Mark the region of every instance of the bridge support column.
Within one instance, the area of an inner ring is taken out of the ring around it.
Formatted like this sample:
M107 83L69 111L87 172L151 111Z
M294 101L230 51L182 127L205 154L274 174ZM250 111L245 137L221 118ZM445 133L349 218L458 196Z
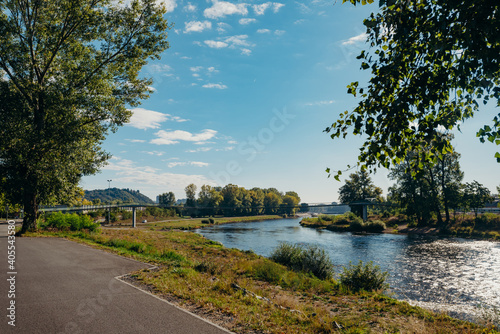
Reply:
M365 223L367 220L367 205L365 204L363 205L362 206L362 218Z
M132 210L133 210L132 225L133 228L136 228L136 207L133 207Z

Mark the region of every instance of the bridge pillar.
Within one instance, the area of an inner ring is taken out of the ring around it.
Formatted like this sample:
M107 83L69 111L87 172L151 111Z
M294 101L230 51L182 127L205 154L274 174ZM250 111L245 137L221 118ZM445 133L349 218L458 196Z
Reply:
M132 225L133 228L136 228L136 207L133 207L132 210L133 210Z
M367 206L368 205L364 204L362 206L362 218L365 223L367 220Z

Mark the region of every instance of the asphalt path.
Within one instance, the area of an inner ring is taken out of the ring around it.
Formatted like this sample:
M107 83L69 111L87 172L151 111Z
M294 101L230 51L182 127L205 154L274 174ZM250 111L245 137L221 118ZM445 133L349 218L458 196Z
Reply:
M141 269L150 267L149 265L66 240L54 238L15 238L15 268L9 268L7 229L7 224L0 224L0 267L2 279L0 283L0 333L69 333L159 333L220 334L229 332L213 324L123 282L118 279L122 275ZM15 302L15 310L12 310L11 302Z

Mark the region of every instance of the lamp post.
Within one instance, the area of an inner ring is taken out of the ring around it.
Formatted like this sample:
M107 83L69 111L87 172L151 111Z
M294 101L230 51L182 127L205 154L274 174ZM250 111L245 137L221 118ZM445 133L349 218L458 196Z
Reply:
M110 224L110 217L111 205L108 209L108 224ZM110 191L110 184L112 180L110 178L108 181L107 179L108 185L108 195ZM110 202L111 204L111 199Z

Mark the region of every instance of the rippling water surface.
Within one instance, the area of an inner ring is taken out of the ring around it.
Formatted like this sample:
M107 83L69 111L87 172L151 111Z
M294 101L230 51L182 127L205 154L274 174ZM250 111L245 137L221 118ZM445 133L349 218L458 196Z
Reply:
M371 261L390 273L389 282L394 297L408 301L413 304L440 311L444 311L464 319L474 320L484 316L485 308L500 308L500 242L476 241L454 238L445 238L422 236L412 236L385 234L357 235L305 228L299 225L300 219L285 219L260 222L227 224L208 227L196 231L208 238L221 242L227 247L253 251L264 256L269 256L272 250L281 242L321 245L328 252L336 267L336 273L340 272L342 267L350 262Z

